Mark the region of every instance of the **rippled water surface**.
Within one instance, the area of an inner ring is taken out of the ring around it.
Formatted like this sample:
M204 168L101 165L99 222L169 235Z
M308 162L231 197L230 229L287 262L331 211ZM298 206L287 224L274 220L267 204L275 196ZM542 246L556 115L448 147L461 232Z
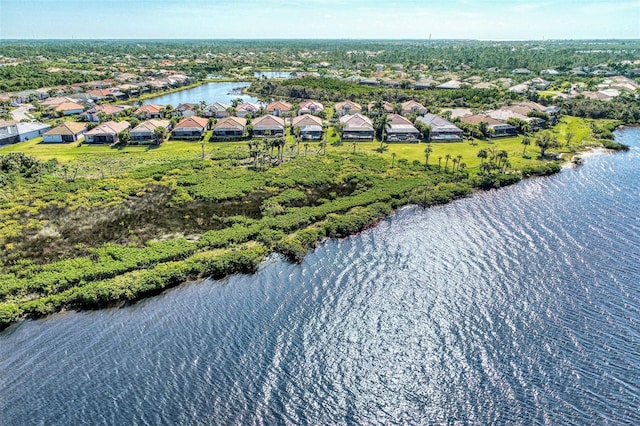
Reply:
M258 98L242 93L242 89L249 86L250 82L211 82L192 88L147 99L142 103L147 104L158 104L162 105L171 104L174 108L183 103L192 103L199 104L202 100L208 104L219 102L230 104L235 99L242 99L243 102L258 102Z
M566 170L552 178L532 179L499 191L487 192L434 209L408 208L376 227L350 239L326 241L298 266L273 258L256 274L186 285L127 308L56 315L43 320L27 321L0 334L0 424L376 424L640 424L640 129L618 133L619 140L633 146L631 152L590 156L582 168Z

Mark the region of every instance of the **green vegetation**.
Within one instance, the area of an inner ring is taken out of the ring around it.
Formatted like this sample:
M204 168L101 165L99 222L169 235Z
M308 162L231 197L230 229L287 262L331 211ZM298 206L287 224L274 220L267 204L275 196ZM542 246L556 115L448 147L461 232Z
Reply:
M346 236L362 230L406 204L434 205L465 196L477 188L492 188L517 182L523 176L547 174L560 170L556 161L522 153L522 137L443 144L382 144L377 141L353 144L311 143L298 154L296 142L288 135L281 153L278 144L262 141L231 143L205 143L205 160L199 143L168 141L155 148L134 146L113 148L102 146L41 144L39 139L0 148L0 243L3 248L0 258L0 324L6 325L22 317L36 317L61 310L104 306L138 299L190 279L252 271L268 253L277 252L298 261L323 238ZM571 153L597 141L590 136L594 124L578 118L565 117L548 135L559 140L572 132L571 141L553 152ZM263 158L257 168L255 157ZM426 167L426 149L430 158Z

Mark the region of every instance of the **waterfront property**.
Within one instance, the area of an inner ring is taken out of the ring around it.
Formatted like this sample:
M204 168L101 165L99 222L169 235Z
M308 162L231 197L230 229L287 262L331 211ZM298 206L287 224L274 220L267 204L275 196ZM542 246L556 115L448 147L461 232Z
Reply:
M407 142L418 142L420 139L420 131L406 118L397 114L389 114L388 119L389 121L386 129L387 139L388 142L398 142L402 141Z
M119 142L119 133L127 129L129 129L130 125L127 121L118 122L110 121L102 124L85 133L85 143L106 144L113 144Z
M201 139L209 128L209 120L206 118L193 116L195 117L186 117L175 125L171 133L172 139L191 140L197 140Z
M267 105L265 109L268 114L278 117L281 117L287 115L291 112L292 106L290 103L282 101L276 101Z
M220 102L214 102L206 107L203 111L203 114L205 117L224 118L229 116L229 111L231 107L230 105Z
M65 122L43 134L43 143L67 143L76 142L84 139L84 135L87 130L85 123L73 122Z
M292 128L300 128L300 135L301 139L306 140L318 140L322 139L323 134L322 119L316 116L310 114L307 114L295 117L294 117L292 121Z
M261 108L259 104L250 102L246 102L241 104L236 107L236 115L239 117L245 117L248 115L252 117L256 116Z
M164 106L156 104L148 104L140 107L134 112L134 116L142 120L155 119L163 118L163 114Z
M199 105L194 103L183 103L179 105L174 109L183 117L187 117L185 118L192 117L198 115L198 113Z
M254 136L260 137L273 136L283 136L285 131L285 123L283 118L278 117L270 115L266 115L258 118L254 120L253 125Z
M345 115L340 118L340 122L344 123L344 125L341 137L348 140L374 140L374 128L371 119L358 113L350 115Z
M163 127L168 135L171 121L163 119L151 119L143 122L130 131L130 142L133 144L150 144L159 143L163 142L158 140L156 133L156 129L159 127Z
M229 116L218 121L214 127L213 132L214 137L219 138L229 139L242 138L245 134L246 128L246 124L247 120L245 118Z
M431 128L429 140L434 141L462 141L464 134L463 130L447 120L435 114L425 114L425 115L418 117L417 120L423 123Z
M362 113L362 108L360 104L354 102L349 100L344 101L336 103L335 106L335 116L341 117L347 115L353 115Z

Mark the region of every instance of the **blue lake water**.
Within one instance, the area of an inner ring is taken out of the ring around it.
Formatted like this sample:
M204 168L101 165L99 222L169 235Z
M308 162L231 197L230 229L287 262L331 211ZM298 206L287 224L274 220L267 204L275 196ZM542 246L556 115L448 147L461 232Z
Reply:
M254 73L254 77L259 78L278 78L287 79L291 77L291 72L283 71L259 71L261 72L256 72Z
M249 86L250 82L213 82L201 85L197 87L152 98L145 100L142 104L156 104L165 105L170 104L175 107L183 103L199 103L204 100L208 105L214 102L222 102L230 105L232 100L240 98L245 102L258 102L258 99L249 95L241 93L241 90Z
M355 237L324 242L298 266L273 257L255 274L185 285L129 307L91 312L68 312L14 326L0 334L0 423L4 425L43 424L478 424L595 424L599 425L640 424L640 128L617 133L618 140L632 146L631 152L588 155L584 165L547 178L531 179L505 189L481 193L448 205L430 209L408 208Z

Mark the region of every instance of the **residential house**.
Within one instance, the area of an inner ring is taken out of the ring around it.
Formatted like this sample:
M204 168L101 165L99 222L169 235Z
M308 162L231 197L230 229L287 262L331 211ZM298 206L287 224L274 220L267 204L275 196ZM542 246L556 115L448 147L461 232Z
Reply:
M269 115L265 115L258 118L253 121L253 126L254 136L262 137L267 136L280 136L284 135L285 129L285 124L284 119L276 116Z
M75 99L72 98L67 96L57 96L55 97L51 97L41 102L42 107L46 109L54 108L59 105L66 102L75 102Z
M192 117L197 115L198 109L201 107L197 104L191 103L182 103L175 108L175 110L179 112L182 117Z
M417 118L417 120L431 128L429 139L431 141L443 141L447 142L454 141L461 141L464 135L464 131L449 121L435 114L426 114Z
M411 114L422 115L427 114L427 108L418 102L414 100L410 100L401 104L401 115L406 116Z
M362 107L357 103L353 102L349 100L343 102L339 102L335 104L335 116L341 117L347 115L351 115L360 114L362 111Z
M304 115L295 117L292 121L292 127L295 128L297 127L300 128L300 137L304 140L321 140L323 135L322 118L309 114Z
M19 141L19 135L17 127L17 122L13 121L0 121L0 145L12 144Z
M276 101L271 103L266 106L266 110L268 114L278 117L286 116L291 112L292 106L291 104L283 101Z
M406 118L398 114L390 114L388 117L388 124L386 130L386 141L391 142L407 141L410 142L417 142L421 139L419 130Z
M236 115L239 117L245 117L248 115L251 117L256 117L261 108L259 104L255 103L246 102L241 104L236 107Z
M511 110L509 107L503 107L497 110L487 111L485 114L499 121L506 122L510 119L518 119L529 123L533 131L539 128L544 124L545 120L540 118L534 117L529 117Z
M113 105L105 104L103 105L97 105L90 109L82 113L82 117L86 120L92 122L101 122L100 118L101 114L108 115L117 115L126 110L132 108L127 105Z
M87 90L86 94L90 95L94 101L99 101L105 99L109 99L113 100L125 98L126 94L117 89L113 88L108 88L104 89L97 89Z
M216 124L213 130L213 135L218 138L240 138L245 136L246 126L247 121L245 118L239 117L228 116L219 120Z
M374 140L374 128L371 119L358 113L343 116L339 119L344 125L341 136L343 139L356 140Z
M377 108L376 107L376 102L371 101L367 106L368 115L371 116L378 116L379 112ZM382 101L382 108L384 112L384 113L389 114L394 112L394 106L390 103L386 101Z
M463 88L465 84L457 80L450 80L446 82L436 86L436 89L455 90Z
M173 139L194 140L198 140L203 138L205 133L209 128L209 120L206 118L194 116L185 118L175 125L171 133Z
M207 117L212 117L220 119L220 118L224 118L229 116L229 110L231 107L230 105L220 102L214 102L206 107L203 111L203 115Z
M162 127L166 130L166 134L169 135L170 121L165 119L151 119L143 122L130 131L130 142L133 144L151 144L160 143L163 141L158 141L155 131L158 127Z
M163 118L163 111L165 107L162 105L152 104L148 104L140 107L134 112L134 115L140 119L144 120L153 119L158 119Z
M43 134L43 143L68 143L82 140L87 129L84 123L76 122L65 122Z
M61 115L67 116L71 115L80 114L84 111L84 105L74 102L63 102L53 108L54 112Z
M531 73L531 71L525 68L519 68L512 70L512 74L517 75L527 75Z
M474 125L479 125L483 122L486 123L487 127L493 129L492 137L502 137L513 136L517 135L517 129L516 127L505 122L500 121L493 118L489 116L482 114L471 114L458 118L461 122Z
M113 144L119 141L118 133L130 128L130 124L125 121L120 122L108 121L92 129L85 133L85 143L104 144Z
M22 142L36 138L42 135L46 132L51 129L51 125L39 122L20 122L16 124L19 137L19 141Z
M308 100L300 103L299 109L298 111L298 115L303 115L308 114L315 115L320 113L324 111L324 105L318 101Z

